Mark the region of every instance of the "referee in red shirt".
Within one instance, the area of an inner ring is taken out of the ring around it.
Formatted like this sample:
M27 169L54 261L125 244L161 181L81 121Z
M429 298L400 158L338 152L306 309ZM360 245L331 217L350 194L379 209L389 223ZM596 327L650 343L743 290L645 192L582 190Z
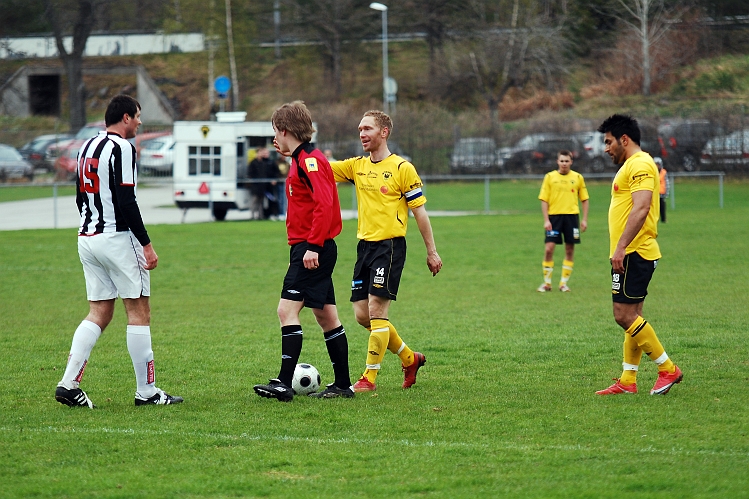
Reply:
M310 144L314 130L309 110L300 100L282 105L273 113L272 122L275 132L275 146L281 154L292 158L286 185L288 208L286 223L290 255L290 262L284 281L278 309L282 335L282 351L281 368L278 376L265 385L254 385L254 391L261 396L287 402L292 400L294 395L291 385L294 371L302 349L303 335L299 313L304 306L311 308L323 332L336 380L323 391L309 395L320 398L354 397L349 371L347 338L337 313L332 275L337 259L337 248L334 238L341 232L342 226L337 188L330 165L323 153Z

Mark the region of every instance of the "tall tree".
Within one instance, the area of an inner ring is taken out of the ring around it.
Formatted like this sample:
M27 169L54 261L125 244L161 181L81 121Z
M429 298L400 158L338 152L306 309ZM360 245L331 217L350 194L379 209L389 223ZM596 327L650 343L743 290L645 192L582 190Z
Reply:
M342 56L345 43L351 47L358 43L364 38L380 32L380 23L373 22L376 13L368 8L369 0L286 0L286 4L296 9L296 19L297 29L306 34L311 38L320 42L327 64L334 101L339 101L342 93Z
M392 17L401 16L401 24L410 32L422 32L425 36L425 41L429 50L429 80L430 84L438 80L438 75L444 60L444 46L451 38L451 33L470 28L470 16L471 10L464 1L448 0L406 0L402 6L394 6Z
M641 89L642 95L647 96L651 95L652 77L651 69L652 53L652 48L666 36L674 22L679 19L688 11L682 1L668 2L664 0L617 0L620 10L612 10L610 14L626 26L637 38L640 44L640 60L642 75L642 85Z
M551 18L533 2L521 4L520 0L513 0L509 23L501 27L484 25L482 29L477 30L467 44L459 42L455 46L450 70L451 88L462 87L475 89L483 98L489 110L493 134L497 137L499 133L499 107L510 88L521 88L530 82L543 83L550 88L554 86L557 75L564 71L564 58L563 17Z
M87 40L104 10L113 0L46 0L46 17L52 27L59 55L64 65L68 81L70 112L70 131L76 131L83 127L86 123L85 87L82 75L82 57L85 50ZM64 37L72 32L72 47L70 51L65 48Z

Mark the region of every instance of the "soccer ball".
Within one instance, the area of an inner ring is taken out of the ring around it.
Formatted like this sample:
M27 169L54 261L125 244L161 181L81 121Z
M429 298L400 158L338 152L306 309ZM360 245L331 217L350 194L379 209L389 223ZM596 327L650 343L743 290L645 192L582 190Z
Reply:
M303 395L316 392L320 386L321 380L318 370L313 365L301 363L303 364L297 364L292 381L292 388L297 395Z

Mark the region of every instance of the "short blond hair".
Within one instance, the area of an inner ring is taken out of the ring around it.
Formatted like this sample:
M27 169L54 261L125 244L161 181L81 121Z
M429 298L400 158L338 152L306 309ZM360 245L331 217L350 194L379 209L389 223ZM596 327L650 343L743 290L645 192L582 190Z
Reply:
M368 116L373 117L376 125L381 129L388 128L388 137L392 133L393 127L393 123L391 117L385 113L379 110L370 110L364 113L363 118Z
M302 142L310 142L313 134L316 131L312 124L311 113L302 100L297 100L292 102L284 104L274 111L271 119L273 127L279 131L286 131L290 133Z

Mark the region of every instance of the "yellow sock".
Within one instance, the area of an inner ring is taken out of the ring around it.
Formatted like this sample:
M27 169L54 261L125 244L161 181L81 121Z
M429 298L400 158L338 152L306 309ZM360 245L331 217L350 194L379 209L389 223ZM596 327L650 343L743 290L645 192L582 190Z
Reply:
M626 331L639 346L658 366L658 370L670 373L675 372L675 367L672 361L670 360L651 325L646 321L642 317L638 316L634 323Z
M574 262L566 259L563 262L562 274L560 282L560 286L567 284L573 270Z
M551 286L554 262L552 261L543 261L543 269L544 283Z
M623 385L628 385L635 384L641 358L642 354L642 350L634 339L630 335L625 332L624 334L623 355L623 372L619 382Z
M364 375L370 382L374 383L376 379L380 366L388 345L390 333L389 330L389 321L382 319L372 319L370 323L371 329L370 336L368 342L368 350L366 364L366 368Z
M407 367L413 364L414 360L414 353L402 340L394 326L388 320L389 328L389 338L388 349L393 353L399 356L403 366Z

